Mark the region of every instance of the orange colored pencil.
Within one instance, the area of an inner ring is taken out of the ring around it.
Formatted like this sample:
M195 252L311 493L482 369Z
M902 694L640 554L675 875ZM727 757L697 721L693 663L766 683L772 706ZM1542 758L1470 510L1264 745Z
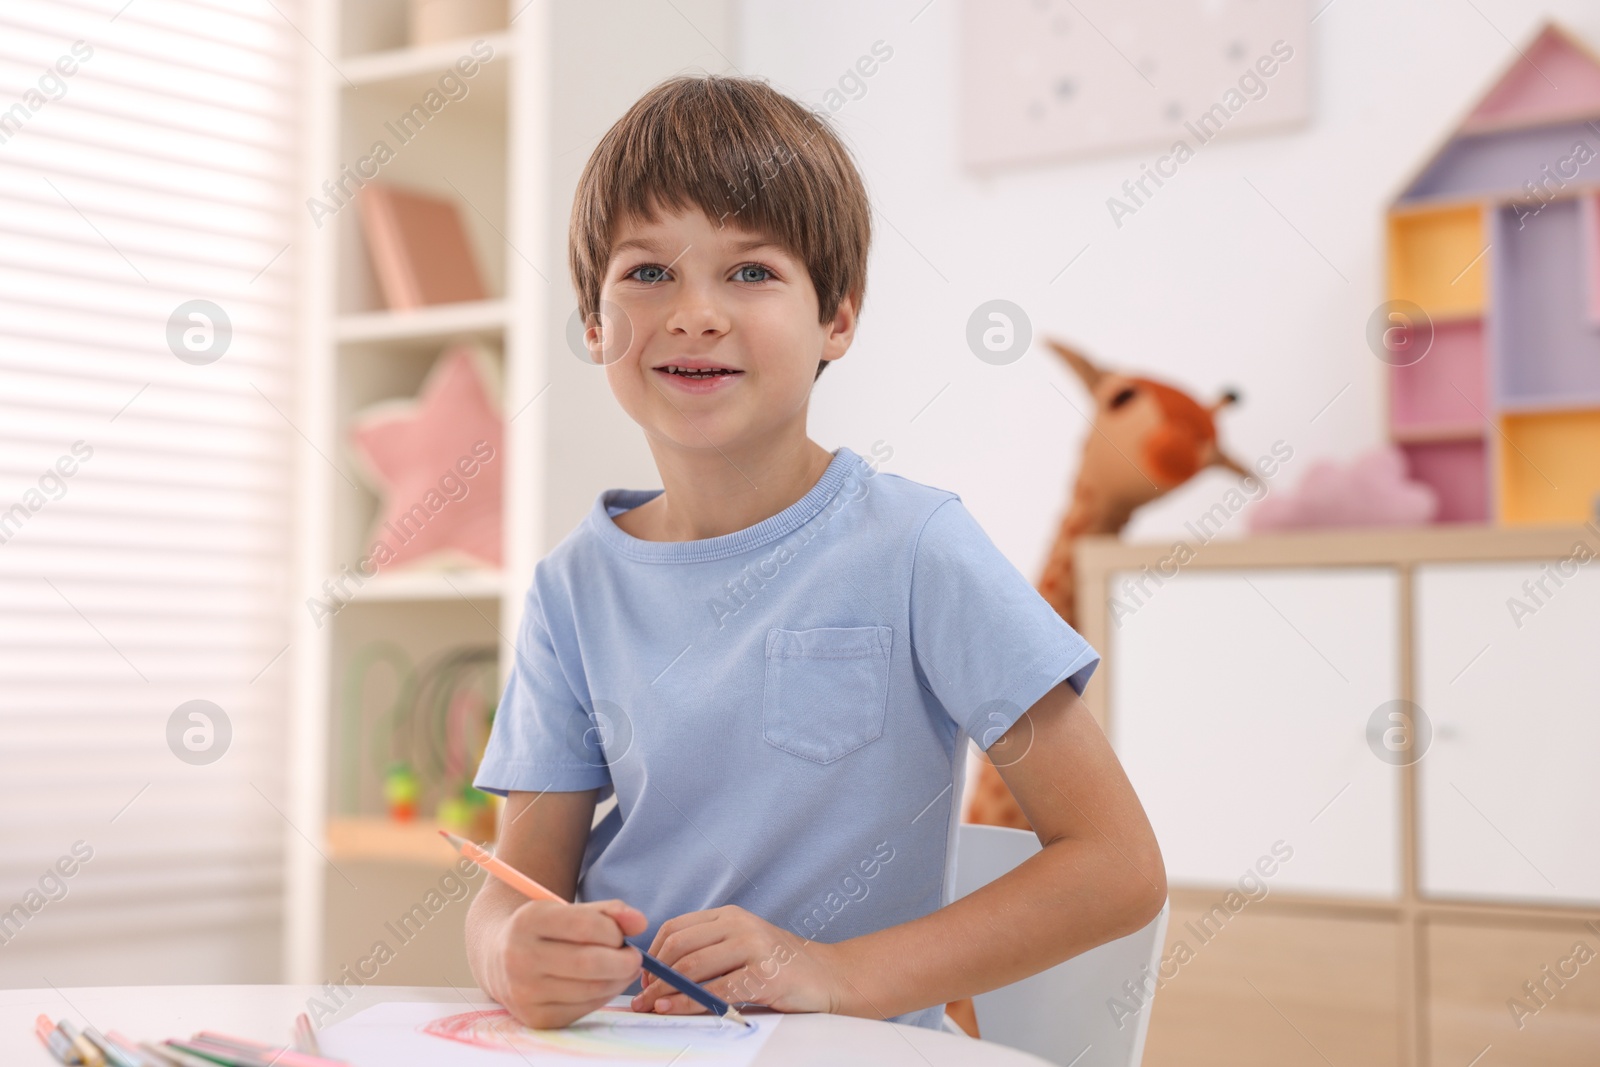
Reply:
M565 899L531 878L497 858L473 842L440 828L439 833L464 856L493 874L501 880L532 899L544 899L566 903Z

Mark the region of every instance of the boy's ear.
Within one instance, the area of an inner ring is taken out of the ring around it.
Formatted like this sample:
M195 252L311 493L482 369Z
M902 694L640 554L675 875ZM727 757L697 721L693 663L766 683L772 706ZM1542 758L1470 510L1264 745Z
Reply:
M830 324L822 355L824 359L835 359L843 355L852 342L858 321L858 294L850 293L841 298L838 307Z

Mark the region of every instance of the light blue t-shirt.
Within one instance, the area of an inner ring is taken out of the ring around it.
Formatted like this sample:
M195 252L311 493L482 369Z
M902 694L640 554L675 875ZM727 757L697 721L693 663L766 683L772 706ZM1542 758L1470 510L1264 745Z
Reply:
M606 490L581 524L537 564L517 637L516 658L475 784L492 792L595 789L619 802L591 833L581 864L578 900L619 898L641 910L651 925L637 942L649 946L662 922L681 914L732 903L808 939L830 944L918 918L950 902L967 736L985 749L1050 688L1065 680L1080 694L1100 658L993 545L956 494L880 471L841 446L817 484L792 506L742 531L690 542L648 542L624 532L611 518L658 495L662 490ZM942 1004L894 1017L894 1021L938 1028Z

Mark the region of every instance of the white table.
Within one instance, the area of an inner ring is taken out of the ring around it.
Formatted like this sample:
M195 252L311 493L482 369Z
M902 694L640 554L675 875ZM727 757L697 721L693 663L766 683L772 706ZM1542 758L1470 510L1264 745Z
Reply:
M324 995L318 986L146 986L0 990L0 1063L8 1067L50 1067L57 1064L34 1035L34 1020L42 1011L56 1021L63 1017L104 1031L117 1030L138 1041L187 1036L203 1028L262 1041L287 1042L292 1021L311 997ZM1009 1047L922 1028L829 1014L791 1014L773 1034L755 1062L765 1067L812 1067L816 1064L871 1067L1044 1067L1045 1061ZM342 1020L373 1004L399 1000L448 1001L483 997L477 988L350 986L352 996L330 1022Z

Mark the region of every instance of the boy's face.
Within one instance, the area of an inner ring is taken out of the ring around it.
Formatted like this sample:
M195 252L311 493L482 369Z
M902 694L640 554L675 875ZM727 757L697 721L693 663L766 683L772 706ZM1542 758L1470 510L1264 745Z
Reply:
M634 219L620 223L600 292L605 330L591 328L585 336L594 358L605 360L608 383L625 411L653 439L691 449L741 448L795 432L804 437L807 403L819 360L839 358L850 345L856 323L853 300L845 299L830 323L818 323L818 298L804 263L757 234L718 224L696 208L674 213L659 207L655 222ZM683 364L721 368L733 372L700 379L684 378L664 368Z

